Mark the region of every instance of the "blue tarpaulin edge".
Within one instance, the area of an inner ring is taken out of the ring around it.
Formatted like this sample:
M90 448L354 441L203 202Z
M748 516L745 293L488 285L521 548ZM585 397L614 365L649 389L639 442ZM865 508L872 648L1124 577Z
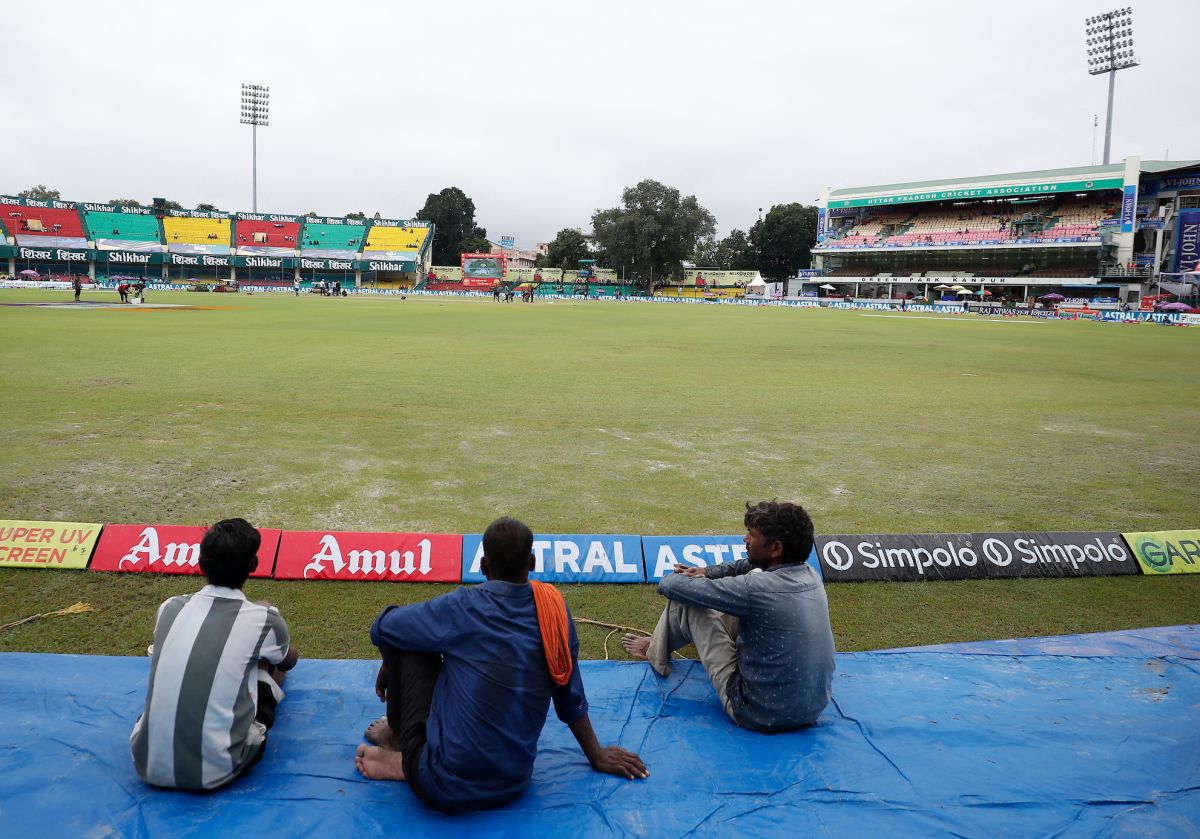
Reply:
M10 836L156 836L239 831L253 835L414 836L452 829L459 836L729 835L782 836L812 831L835 836L1193 835L1200 824L1199 626L1182 626L1087 635L839 654L833 702L814 726L788 734L764 735L737 729L727 720L698 662L683 660L663 679L639 663L584 661L581 666L599 738L640 752L652 773L647 781L629 782L591 772L567 729L551 716L544 729L530 789L503 809L451 817L425 809L402 783L364 781L351 759L365 725L382 711L372 691L374 661L305 660L290 677L264 761L227 788L205 795L151 789L138 780L129 757L128 735L144 699L148 658L0 653L0 697L6 712L0 764L0 833Z

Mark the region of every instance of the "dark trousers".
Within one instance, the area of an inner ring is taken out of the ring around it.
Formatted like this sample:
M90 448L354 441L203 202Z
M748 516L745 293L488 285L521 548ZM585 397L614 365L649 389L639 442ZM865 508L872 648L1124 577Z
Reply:
M405 651L386 646L379 648L388 670L386 693L387 720L402 756L404 773L415 794L427 803L431 803L421 788L418 776L419 759L426 743L426 726L437 680L442 664L440 654Z

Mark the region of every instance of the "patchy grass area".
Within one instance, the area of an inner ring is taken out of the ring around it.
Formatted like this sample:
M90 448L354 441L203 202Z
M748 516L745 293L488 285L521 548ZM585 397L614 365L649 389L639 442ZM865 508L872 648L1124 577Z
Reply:
M827 587L837 649L850 651L963 641L1114 630L1200 622L1200 576L842 584ZM48 572L0 568L0 625L82 601L94 606L95 612L38 620L0 634L0 650L142 655L151 641L157 604L171 596L193 591L203 584L202 579L145 574L115 574L74 571ZM253 580L245 587L249 597L270 600L280 607L304 656L319 658L369 658L375 655L366 631L384 605L420 601L450 590L448 585ZM650 585L561 585L574 617L651 630L665 602ZM582 657L604 659L606 636L608 658L625 659L619 643L622 633L579 622Z
M1192 384L1200 357L1200 329L973 318L868 317L861 312L599 302L496 304L488 300L238 296L217 299L226 308L197 310L67 310L0 306L0 449L2 518L201 524L234 514L271 527L477 532L498 514L517 515L539 532L738 533L743 502L775 497L803 502L824 533L1039 530L1145 530L1196 526L1195 478L1181 447L1200 430L1200 394ZM1197 586L1190 581L1117 579L830 587L835 626L843 650L1198 621ZM0 623L86 599L101 611L39 622L0 635L0 649L143 653L156 604L168 595L196 587L196 581L112 575L0 571ZM325 583L251 583L252 594L279 602L309 655L365 656L365 625L383 603L435 594L439 587ZM648 587L568 586L568 599L578 616L650 628L661 603ZM70 292L5 291L0 303L69 298ZM159 293L150 302L211 303L211 295ZM602 655L603 631L582 629L587 655Z

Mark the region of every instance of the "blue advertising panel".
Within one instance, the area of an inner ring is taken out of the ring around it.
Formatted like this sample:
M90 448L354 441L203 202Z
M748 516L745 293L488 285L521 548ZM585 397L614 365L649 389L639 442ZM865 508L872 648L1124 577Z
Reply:
M643 536L642 543L648 582L657 582L678 563L686 566L705 567L745 559L747 555L743 535L698 535L694 536ZM814 547L807 560L821 576L821 569Z
M1126 233L1133 232L1136 213L1137 195L1137 184L1123 186L1123 191L1121 221L1121 232Z
M1161 179L1159 187L1160 191L1184 191L1200 189L1200 174L1187 174L1183 175L1167 176Z
M1200 210L1194 209L1190 209L1179 212L1176 229L1175 250L1172 265L1172 272L1187 272L1196 270L1200 261Z
M825 238L827 219L827 209L823 207L818 208L817 231L816 241L819 243L823 242Z
M643 583L645 576L640 536L623 534L615 535L581 534L544 534L536 537L532 547L536 566L530 577L545 582L568 583L594 582L599 583ZM463 539L462 582L483 582L484 578L480 566L482 555L482 534L464 534Z

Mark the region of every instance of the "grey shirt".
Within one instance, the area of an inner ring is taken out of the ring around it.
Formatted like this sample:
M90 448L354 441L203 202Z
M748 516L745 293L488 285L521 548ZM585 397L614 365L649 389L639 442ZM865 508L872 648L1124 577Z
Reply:
M813 723L831 699L832 675L835 669L835 652L826 595L820 576L807 563L782 565L756 574L746 559L708 567L703 578L693 578L678 574L667 574L659 584L659 592L673 601L727 613L740 619L736 647L738 672L729 683L729 697L737 723L742 727L765 732L784 731Z

